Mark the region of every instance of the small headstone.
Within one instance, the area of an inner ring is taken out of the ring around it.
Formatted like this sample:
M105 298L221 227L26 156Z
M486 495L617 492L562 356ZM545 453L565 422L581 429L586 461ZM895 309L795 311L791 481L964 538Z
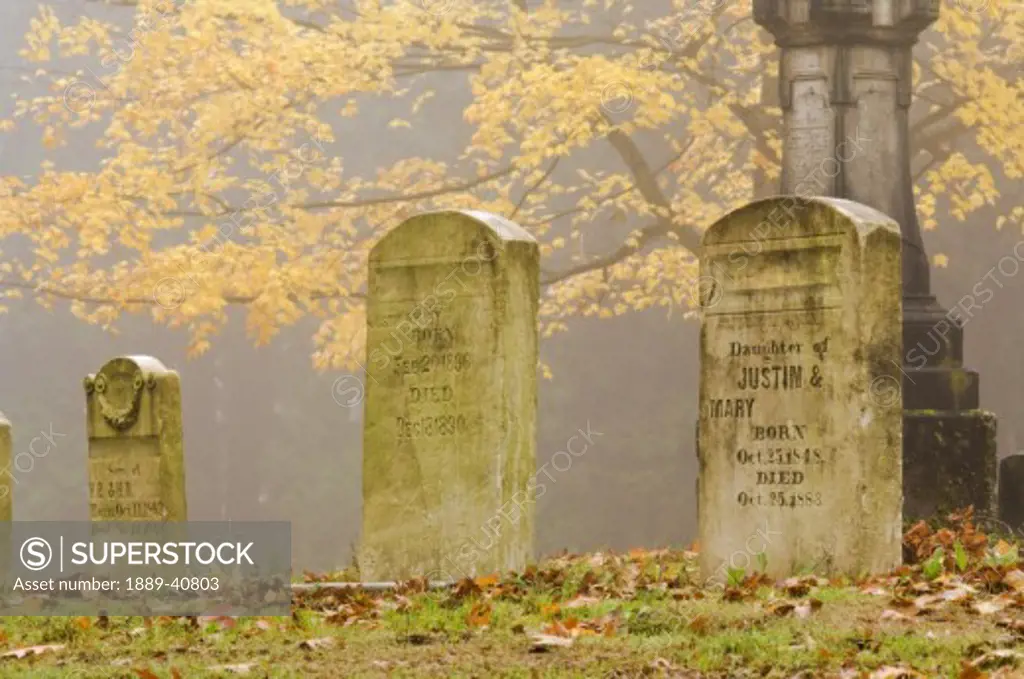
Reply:
M539 278L539 253L536 241L518 225L488 213L452 211L425 214L407 220L387 234L370 253L368 282L366 396L364 424L363 521L358 563L363 581L399 580L418 577L445 580L524 567L533 556L534 498L529 482L535 473Z
M1024 453L1019 453L1005 458L1000 461L999 476L998 500L1000 521L1008 527L1018 539L1024 539Z
M131 356L112 359L95 374L85 378L89 451L90 519L98 521L183 521L187 520L183 456L180 384L178 374L169 370L157 359L147 356Z
M701 342L699 532L701 569L704 577L725 580L730 568L749 573L763 569L773 578L804 572L862 574L888 571L901 561L901 277L899 228L892 219L866 206L841 199L778 197L749 204L718 221L704 234L699 283L703 320Z
M0 471L0 509L0 522L8 522L13 520L13 503L12 496L13 488L12 481L14 477L15 470L13 466L11 424L4 414L0 411Z

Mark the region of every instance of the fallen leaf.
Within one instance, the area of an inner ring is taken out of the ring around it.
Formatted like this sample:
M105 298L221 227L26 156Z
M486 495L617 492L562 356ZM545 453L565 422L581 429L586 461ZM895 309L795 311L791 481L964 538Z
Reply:
M480 589L496 585L500 579L498 574L490 574L492 575L483 576L475 578L474 582Z
M891 666L886 666L877 670L870 675L870 679L926 679L925 675L919 673L911 669Z
M570 637L565 637L546 634L536 634L531 637L531 642L530 653L537 653L547 652L554 648L572 646L574 639Z
M803 596L809 592L811 587L806 578L791 577L782 582L782 587L788 596L798 597Z
M313 650L319 648L329 647L334 645L334 637L324 637L322 638L309 639L303 641L298 644L298 648L305 650Z
M940 593L941 598L946 601L957 601L972 598L976 591L975 589L967 585L960 584L953 588Z
M1004 540L1000 539L994 547L994 551L997 556L1004 556L1008 554L1013 550L1013 546Z
M1001 595L989 600L974 603L972 607L976 612L982 615L987 615L1001 611L1014 603L1013 599L1004 595Z
M258 664L254 662L246 663L212 666L208 668L209 670L229 673L243 675L249 674Z
M227 616L200 616L195 619L195 624L201 627L206 628L210 626L214 626L219 630L230 629L235 627L237 623L234 617Z
M572 609L585 607L597 604L601 601L595 597L589 596L578 596L573 599L561 605L563 609Z
M1004 628L1019 634L1024 634L1024 619L1015 619L1007 617L1006 618L1002 618L995 623L998 627Z
M965 660L962 664L961 670L958 676L958 679L985 679L988 675L977 668L972 664L966 661Z
M710 619L706 614L698 614L687 625L688 629L699 634L703 634L706 633L709 627Z
M796 607L793 603L784 600L780 600L769 605L768 612L773 615L781 617L784 617L793 612Z
M40 646L27 647L6 652L0 655L0 659L14 658L18 659L22 659L30 656L41 655L48 652L56 652L64 649L65 645L38 645Z
M473 605L467 616L467 624L472 627L485 627L490 624L491 614L491 605L486 602L479 602Z
M1016 569L1006 573L1003 579L1003 583L1010 587L1017 592L1024 592L1024 572Z
M556 603L551 604L542 604L540 607L540 611L543 616L553 616L557 615L560 611L560 606Z
M890 609L886 609L881 613L880 620L905 621L909 621L912 619L907 616L894 610Z
M997 649L984 654L970 663L974 667L982 670L1008 666L1017 667L1024 659L1024 654L1010 649Z
M135 668L132 670L139 679L161 679L155 673L146 668Z

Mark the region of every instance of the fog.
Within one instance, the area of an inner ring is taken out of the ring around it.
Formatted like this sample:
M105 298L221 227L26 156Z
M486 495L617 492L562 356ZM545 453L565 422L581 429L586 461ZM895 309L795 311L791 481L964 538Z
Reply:
M144 315L118 320L116 334L76 320L63 302L48 311L26 297L0 316L0 408L13 424L14 455L26 451L39 432L54 432L56 443L45 456L22 457L21 467L12 470L16 520L84 519L88 518L84 378L118 354L150 354L181 374L189 516L196 520L291 520L294 562L297 569L322 570L348 566L360 533L362 408L338 405L332 387L343 373L315 371L311 359L314 321L287 329L269 345L257 348L246 335L241 309L204 356L188 359L186 332L154 325ZM695 428L698 392L698 322L680 310L639 312L608 319L570 321L569 331L541 341L541 360L551 367L552 379L540 380L537 464L544 465L582 427L601 433L595 445L554 478L538 505L537 553L689 544L696 538L696 485ZM1021 232L994 228L1000 212L988 207L972 214L967 224L948 221L923 235L929 253L951 253L949 267L933 269L933 291L944 306L952 306L987 275L997 277L993 298L966 323L966 366L980 371L982 406L998 415L1000 456L1024 449L1024 312L1024 275L991 273L1022 239ZM437 125L427 134L410 131L408 146L378 145L372 134L349 134L340 120L334 149L344 150L347 165L369 175L378 163L409 153L429 154L462 147L466 131ZM23 129L0 137L0 174L33 177L45 156L61 167L91 167L100 157L85 136L64 149L44 154L37 133ZM33 83L21 79L34 69L18 57L36 2L0 2L0 86L6 94L32 91ZM461 108L469 94L456 79L434 82L445 105ZM115 16L120 10L71 1L59 4L59 12ZM597 256L614 247L617 233L583 244ZM9 95L0 103L0 118L9 117L14 106ZM1015 203L1020 204L1020 182L1005 182L1004 191L1018 191Z

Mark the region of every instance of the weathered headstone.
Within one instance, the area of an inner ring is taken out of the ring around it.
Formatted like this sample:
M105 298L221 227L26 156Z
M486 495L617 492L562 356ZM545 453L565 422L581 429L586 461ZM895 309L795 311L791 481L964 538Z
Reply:
M362 537L357 557L362 580L392 580L419 577L442 580L523 567L532 556L534 523L529 481L534 476L538 348L539 258L537 242L517 224L482 212L439 212L412 217L391 231L375 246L369 257Z
M901 346L900 239L897 223L867 206L839 199L780 197L751 203L719 220L704 235L699 279L702 311L699 442L700 474L698 515L701 569L705 578L724 578L729 568L753 571L763 564L770 576L783 577L809 568L825 573L881 572L899 565L901 557L901 420L900 377Z
M180 384L178 374L169 370L157 359L147 356L116 357L104 365L97 374L88 376L84 383L87 396L87 429L89 449L90 518L99 521L183 521L187 519L183 454Z
M0 521L11 521L13 517L12 481L14 472L12 465L12 447L11 424L4 414L0 411L0 471L0 509Z
M1018 539L1024 539L1024 452L1006 457L1001 461L999 471L999 490L998 494L999 518Z

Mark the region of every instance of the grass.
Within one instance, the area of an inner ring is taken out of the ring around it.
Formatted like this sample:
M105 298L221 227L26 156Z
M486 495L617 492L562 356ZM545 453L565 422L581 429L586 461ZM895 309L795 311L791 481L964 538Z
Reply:
M622 677L645 676L706 677L953 677L959 679L1024 676L1024 656L1013 649L1024 644L1024 564L1007 543L982 544L974 540L969 562L962 549L948 548L949 560L908 566L887 576L853 582L807 576L776 583L756 574L744 574L735 585L715 590L698 588L693 552L663 550L561 557L517 573L462 581L452 590L425 592L421 583L407 583L396 592L373 593L321 589L297 595L290 618L59 618L21 617L2 620L0 677L121 677L139 679L190 677ZM917 553L934 555L932 540L958 539L956 533L918 533ZM23 652L31 647L44 647L41 653Z

